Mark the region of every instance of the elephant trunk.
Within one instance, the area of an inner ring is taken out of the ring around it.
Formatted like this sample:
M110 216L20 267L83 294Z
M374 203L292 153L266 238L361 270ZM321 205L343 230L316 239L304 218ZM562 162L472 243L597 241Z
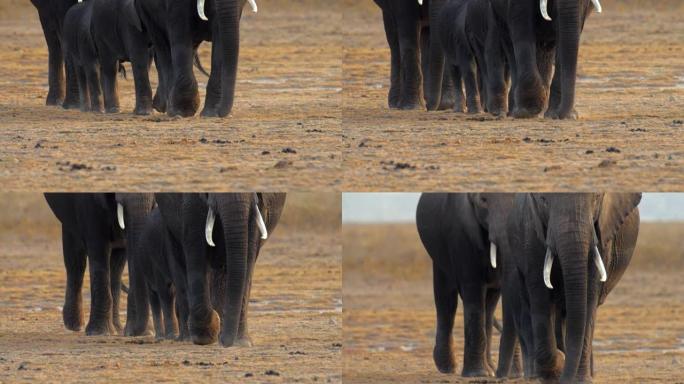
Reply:
M239 50L239 25L242 6L243 2L234 0L215 0L219 36L213 42L219 46L222 65L220 74L221 92L218 114L221 118L227 116L232 110L237 73Z
M429 11L429 20L431 31L430 35L429 72L427 75L427 88L425 91L427 109L431 111L439 108L441 101L441 95L444 70L444 64L445 60L439 34L437 28L440 12L446 0L431 0Z
M234 345L237 340L241 313L243 309L243 298L246 292L249 278L247 275L249 259L249 236L254 225L251 220L252 204L251 199L244 199L244 195L238 194L229 194L224 198L228 201L220 201L217 208L220 213L225 241L226 261L226 276L227 280L222 322L222 327L220 339L221 344L226 347Z
M579 0L559 0L557 3L558 21L559 61L560 67L555 70L560 70L561 76L561 100L559 112L559 118L567 117L573 112L579 43L582 22L580 18Z
M589 254L592 243L592 237L593 221L589 219L571 219L559 225L550 225L549 228L565 228L561 230L551 230L551 243L555 245L558 255L559 263L562 270L566 308L566 326L565 365L561 379L572 381L577 373L583 349L585 337L588 306L587 299L589 268Z

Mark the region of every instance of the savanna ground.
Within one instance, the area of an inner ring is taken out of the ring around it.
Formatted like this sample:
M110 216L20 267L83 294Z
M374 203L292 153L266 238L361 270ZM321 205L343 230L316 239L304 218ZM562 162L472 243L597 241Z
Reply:
M340 382L342 337L341 256L339 238L340 201L338 194L290 194L280 224L262 250L255 271L250 308L250 331L255 346L248 348L223 348L218 345L198 346L189 342L155 341L153 337L86 337L83 332L70 332L63 327L61 313L66 278L62 258L59 226L41 195L4 194L1 199L0 245L0 383L37 381L54 382L208 382ZM87 276L83 302L87 319L90 301ZM125 312L126 295L120 308Z
M431 262L423 247L413 224L369 225L345 225L343 229L344 363L343 379L344 383L372 383L391 382L424 383L468 382L460 377L463 355L463 305L459 304L454 328L457 374L447 375L438 372L432 360L436 323L432 290ZM596 383L648 382L684 383L684 288L680 282L684 265L684 223L642 223L637 247L630 266L617 286L599 309L594 341ZM498 361L499 334L495 330L492 346L494 364ZM479 378L470 382L504 382L500 380ZM496 317L501 319L500 304ZM522 379L512 382L526 382Z
M580 120L574 121L496 119L486 114L472 116L450 112L390 111L386 105L389 82L389 53L379 8L371 1L346 0L344 9L343 108L343 190L502 190L594 190L598 189L679 190L684 163L684 29L681 19L684 3L678 0L603 0L603 14L592 14L585 25L580 50L576 102Z
M314 190L329 189L339 184L340 170L341 36L339 32L341 13L335 2L315 0L260 0L258 15L246 8L242 20L239 70L232 116L224 119L186 118L170 118L163 114L141 117L132 115L134 103L132 72L127 64L129 80L119 80L122 113L109 116L43 106L47 90L48 54L37 12L28 0L3 0L0 6L0 171L0 181L4 188L15 190L118 190L235 190L239 189ZM210 42L200 47L200 56L206 68L210 67ZM196 71L202 106L207 77ZM156 89L156 72L152 69L150 77Z

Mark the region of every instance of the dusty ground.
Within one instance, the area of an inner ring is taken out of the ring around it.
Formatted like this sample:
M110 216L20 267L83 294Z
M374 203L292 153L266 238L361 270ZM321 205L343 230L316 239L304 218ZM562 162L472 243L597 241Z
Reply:
M341 59L340 11L333 5L317 0L260 0L258 15L245 10L241 30L241 47L237 89L232 117L224 119L171 119L159 114L147 117L136 117L131 114L134 103L132 79L119 81L123 114L96 115L45 107L44 100L47 90L47 50L36 11L28 1L11 0L0 5L0 153L0 181L5 189L24 190L102 190L111 189L162 190L243 189L316 190L329 189L339 184L340 145ZM210 64L210 43L201 47L201 57L207 68ZM207 78L197 73L202 103ZM156 87L156 74L152 73L151 77Z
M14 205L14 212L1 218L0 246L0 383L37 381L84 382L132 382L136 381L175 382L340 382L342 337L341 252L338 230L326 218L318 223L317 230L301 225L312 218L290 206L283 214L283 221L262 251L255 272L250 309L250 331L255 345L250 348L223 348L217 345L197 346L189 342L155 341L153 337L86 337L83 332L75 333L64 329L61 318L65 278L58 227L45 203L37 209L42 200L40 196L30 198L28 203ZM294 206L302 207L305 201L311 201L311 194L292 199ZM337 201L337 206L324 210L334 214L339 211L339 198L326 197L323 201ZM86 277L84 301L87 320L89 298ZM26 219L26 213L35 213L34 219Z
M466 382L459 377L462 364L463 330L462 303L458 308L454 331L458 375L441 375L433 365L432 354L435 332L435 319L429 258L422 247L413 224L401 225L345 225L343 229L344 361L343 382L348 383L373 383L390 382L425 383ZM632 263L619 284L600 308L594 342L596 375L595 382L604 383L647 382L684 383L684 288L680 282L684 263L684 224L642 224L639 240ZM498 332L493 340L494 362L498 359ZM499 382L495 380L477 379L470 382Z
M582 118L578 121L492 119L489 115L468 116L447 112L389 111L386 100L389 83L389 54L379 9L370 1L359 2L346 0L344 13L343 104L343 190L522 190L593 190L597 189L676 190L681 187L681 176L684 166L684 29L680 16L684 5L681 1L603 1L603 15L592 14L585 27L580 52L576 107Z

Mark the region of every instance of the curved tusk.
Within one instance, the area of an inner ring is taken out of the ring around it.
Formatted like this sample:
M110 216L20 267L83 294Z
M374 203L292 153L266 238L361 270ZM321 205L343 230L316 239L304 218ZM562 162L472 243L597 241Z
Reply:
M599 0L592 0L592 3L597 12L598 13L602 13L602 7Z
M599 245L598 239L595 228L593 228L593 242L594 242L593 246L594 262L598 270L600 277L600 281L603 282L607 281L607 273L602 259L598 247L598 243Z
M547 248L546 254L544 262L543 273L543 279L545 284L549 289L553 289L553 287L550 280L550 276L553 263L553 255L550 248Z
M418 0L418 4L421 5L423 5L423 0Z
M209 20L208 19L205 13L205 0L197 0L197 11L200 18L201 19L205 21Z
M249 3L251 7L253 12L256 13L258 12L258 8L257 5L256 0L248 0Z
M497 247L495 243L491 242L490 243L490 263L492 267L492 268L496 269L497 267L496 261L497 253Z
M205 236L207 244L212 247L215 247L215 243L213 241L212 237L213 229L215 221L215 214L212 208L209 208L209 209L206 222L205 231Z
M260 211L257 203L255 203L257 224L259 229L261 233L261 239L266 240L268 237L268 231Z
M540 9L542 16L545 20L550 21L552 20L548 13L548 0L540 0Z
M122 203L117 203L117 218L118 224L121 229L125 229L124 216L124 207L120 204Z

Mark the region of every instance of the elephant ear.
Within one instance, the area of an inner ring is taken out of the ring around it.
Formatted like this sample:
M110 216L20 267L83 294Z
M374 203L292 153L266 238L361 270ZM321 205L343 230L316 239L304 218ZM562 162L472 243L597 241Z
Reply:
M143 31L142 27L142 23L140 18L137 12L135 4L135 0L124 0L122 5L122 9L124 16L129 23L136 28L139 32Z
M532 194L528 193L529 194L525 194L524 203L525 203L524 212L526 212L526 220L534 225L533 227L538 239L542 242L546 243L546 229L544 223L543 216L542 218L543 213L538 204L538 203Z
M455 194L457 201L464 201L463 208L460 216L457 221L463 234L479 249L486 252L489 248L489 240L483 236L483 229L478 218L475 204L477 196L469 194ZM453 196L449 194L451 198Z
M641 200L641 193L606 193L603 197L599 214L598 223L599 237L603 247L610 241L611 241L627 217L637 206Z

